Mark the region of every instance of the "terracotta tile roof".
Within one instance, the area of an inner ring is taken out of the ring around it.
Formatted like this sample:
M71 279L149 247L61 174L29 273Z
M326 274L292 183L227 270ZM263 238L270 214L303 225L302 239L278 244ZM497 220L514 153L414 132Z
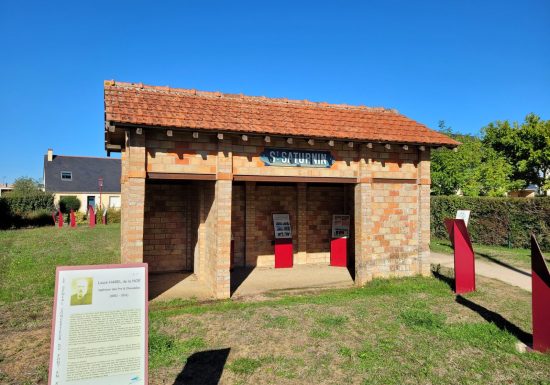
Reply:
M242 133L255 133L269 135L283 135L316 138L434 145L457 146L458 142L390 109L313 102L248 96L144 85L140 84L104 81L105 103L105 121L115 124L128 124Z

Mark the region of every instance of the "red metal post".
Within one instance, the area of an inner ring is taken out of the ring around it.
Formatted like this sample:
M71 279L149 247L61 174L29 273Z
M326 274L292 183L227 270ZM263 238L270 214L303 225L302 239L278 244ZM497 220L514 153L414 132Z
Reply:
M59 211L58 216L58 225L61 229L62 228L64 223L63 222L63 215L61 211Z
M91 228L95 227L96 221L95 213L94 209L90 204L88 208L89 221L89 225Z
M99 177L98 180L99 189L100 197L100 207L101 211L103 209L102 202L102 195L103 181L103 177Z
M464 220L460 219L445 219L445 225L449 234L454 250L455 289L455 293L462 294L475 291L475 265L474 252Z
M550 352L550 272L546 264L539 246L533 233L531 236L531 254L532 276L532 312L533 334L533 349L542 352Z
M73 209L71 209L70 214L70 225L72 228L76 227L76 221L75 214Z

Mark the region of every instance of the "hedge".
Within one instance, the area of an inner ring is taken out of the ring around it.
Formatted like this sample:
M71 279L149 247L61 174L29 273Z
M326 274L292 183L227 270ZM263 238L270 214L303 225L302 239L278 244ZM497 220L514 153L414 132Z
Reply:
M432 196L431 201L431 235L440 238L448 237L443 221L447 218L454 218L458 209L471 210L470 219L468 228L472 241L489 245L505 246L521 248L530 248L530 232L535 234L540 245L543 250L550 250L550 197L526 198L501 198L479 197L441 196Z
M53 195L45 192L37 192L39 193L28 195L9 194L0 198L0 201L3 201L3 205L7 205L7 206L12 214L18 214L40 210L54 210L54 199Z
M52 224L51 212L54 212L54 198L52 194L41 192L29 195L20 195L10 194L0 198L0 229L4 229L34 226L42 226Z

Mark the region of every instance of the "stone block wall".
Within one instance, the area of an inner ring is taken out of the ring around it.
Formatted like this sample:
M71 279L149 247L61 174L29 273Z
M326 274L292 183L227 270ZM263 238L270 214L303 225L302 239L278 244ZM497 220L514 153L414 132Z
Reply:
M157 182L146 184L144 230L143 242L144 262L148 262L150 272L193 271L194 247L197 241L197 230L196 225L198 213L197 206L193 198L196 194L196 187L193 183Z
M342 141L330 147L326 141L318 141L312 146L302 139L296 139L290 145L284 138L272 137L268 144L262 137L249 137L246 141L239 135L225 135L222 141L213 134L200 133L197 139L190 132L174 130L171 137L163 130L145 130L141 136L130 128L126 132L126 146L122 152L122 262L150 260L155 269L181 268L186 269L193 267L198 276L211 286L215 297L222 298L229 296L229 270L231 237L233 233L235 265L274 266L272 213L288 212L292 221L295 264L310 263L328 263L331 217L335 213L351 213L353 218L351 250L355 257L356 283L360 285L377 276L402 276L429 272L429 196L430 190L429 149L422 151L416 146L354 144L352 148ZM258 156L267 147L331 151L336 161L330 168L284 167L265 166ZM149 175L155 178L211 179L192 183L196 192L190 195L181 189L177 198L169 196L164 205L159 199L151 198L150 206L165 209L168 215L164 222L146 208L146 201L157 193L144 182ZM310 177L346 178L345 184L318 185L307 182ZM249 181L253 178L270 177L301 178L294 183ZM181 234L172 232L174 226L186 227Z

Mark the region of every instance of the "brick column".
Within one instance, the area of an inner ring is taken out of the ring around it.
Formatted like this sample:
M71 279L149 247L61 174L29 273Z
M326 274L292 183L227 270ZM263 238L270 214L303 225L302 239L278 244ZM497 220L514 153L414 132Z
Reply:
M255 258L256 246L255 242L256 226L255 202L256 196L256 182L246 182L245 201L246 212L245 215L245 238L246 236L245 245L245 262L246 266L255 266L256 262Z
M297 216L296 225L297 223L297 229L295 229L297 237L297 252L295 255L294 263L298 265L307 263L307 183L297 183L297 211L296 209Z
M215 276L213 281L214 297L221 299L230 297L230 267L231 233L231 218L232 196L232 180L217 180L215 188L215 205L217 221L216 228L216 251L213 259L215 264L214 269Z
M429 147L424 151L419 151L418 157L419 161L418 168L418 211L419 215L418 220L418 235L419 243L418 252L418 272L423 275L426 276L430 275L430 231L430 189L431 185L430 174L430 149Z
M209 261L212 265L210 271L213 275L211 278L212 287L215 298L221 299L230 297L230 263L231 241L231 221L232 199L232 151L231 144L227 142L220 142L218 147L217 164L217 179L215 183L215 193L213 208L215 211L215 252Z
M372 221L371 217L372 187L372 179L370 175L369 165L371 161L365 146L361 146L359 151L360 159L358 167L358 182L355 186L354 199L355 254L355 284L360 286L371 280L373 272L372 249Z
M145 197L146 158L145 151L145 135L138 135L133 131L126 131L126 145L123 153L122 160L121 193L122 206L121 247L121 263L143 262L143 237Z

